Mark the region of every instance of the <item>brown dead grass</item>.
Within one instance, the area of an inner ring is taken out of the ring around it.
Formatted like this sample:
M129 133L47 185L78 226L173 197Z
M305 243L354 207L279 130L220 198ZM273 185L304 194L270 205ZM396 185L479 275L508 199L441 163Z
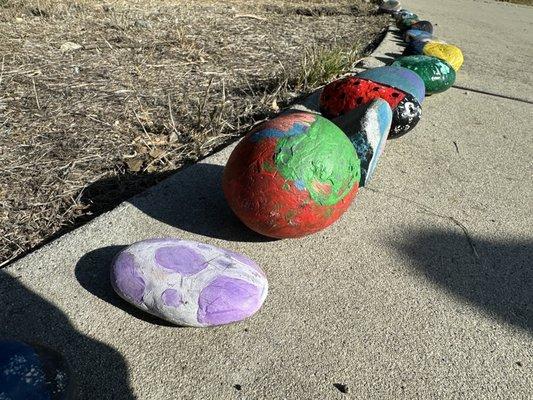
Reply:
M362 55L365 48L385 27L387 19L374 13L370 5L361 0L335 2L243 1L111 0L106 3L92 0L0 0L0 223L0 265L22 254L45 240L73 227L151 185L182 166L195 161L242 134L256 122L274 113L279 107L345 70ZM325 69L323 59L342 58L333 68ZM67 41L81 46L78 50L61 51Z
M533 0L499 0L497 1L513 3L517 4L533 6Z

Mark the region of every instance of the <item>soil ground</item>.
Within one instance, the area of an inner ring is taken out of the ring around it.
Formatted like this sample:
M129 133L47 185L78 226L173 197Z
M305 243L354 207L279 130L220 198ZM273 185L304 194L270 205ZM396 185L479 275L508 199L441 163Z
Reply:
M370 44L378 39L387 23L387 17L376 14L374 4L362 0L340 1L332 3L309 1L232 1L118 0L105 2L89 0L0 0L0 236L0 267L34 247L78 225L159 181L184 165L195 161L241 135L254 124L276 112L284 104L342 73L360 59Z

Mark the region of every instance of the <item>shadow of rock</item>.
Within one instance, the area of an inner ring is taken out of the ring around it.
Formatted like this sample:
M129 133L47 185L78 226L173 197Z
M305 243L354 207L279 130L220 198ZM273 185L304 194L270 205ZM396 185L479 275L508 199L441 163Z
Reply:
M120 399L131 400L135 399L129 384L127 364L121 354L107 345L82 334L73 327L65 314L53 305L19 283L17 279L6 272L0 270L0 303L2 307L0 315L0 337L45 345L57 351L63 355L69 364L75 386L75 399Z
M262 242L276 240L259 235L248 228L233 214L224 197L221 186L223 167L219 165L200 163L191 166L183 170L146 192L129 200L131 204L143 212L160 221L186 231L209 237L231 241Z
M127 246L109 246L94 250L84 255L78 262L75 268L75 274L76 278L82 287L95 296L126 312L134 317L153 324L165 326L176 326L168 322L150 314L146 313L130 304L118 296L115 292L110 281L110 267L114 257L119 252Z
M533 333L533 268L531 268L533 257L533 240L518 239L505 241L477 239L471 243L461 233L437 230L415 232L407 241L391 244L413 260L415 268L432 282L458 297L484 309L489 315Z

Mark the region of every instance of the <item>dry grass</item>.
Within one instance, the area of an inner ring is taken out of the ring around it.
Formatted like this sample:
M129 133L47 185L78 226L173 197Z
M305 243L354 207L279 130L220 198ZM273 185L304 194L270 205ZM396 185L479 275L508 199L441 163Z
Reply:
M497 1L513 3L517 4L533 6L533 0L499 0Z
M193 162L245 132L251 125L277 111L278 107L343 72L359 59L368 43L375 39L386 25L387 18L374 14L370 5L361 0L343 1L327 4L310 1L245 1L111 0L105 3L93 0L0 0L0 237L0 265L47 239L73 227L151 185L187 163ZM78 45L78 50L64 50L67 41Z

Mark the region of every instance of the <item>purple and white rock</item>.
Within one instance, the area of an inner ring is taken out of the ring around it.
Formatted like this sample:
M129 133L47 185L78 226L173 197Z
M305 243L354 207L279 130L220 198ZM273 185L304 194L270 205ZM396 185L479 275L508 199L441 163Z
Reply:
M200 327L220 325L240 321L251 316L259 310L267 296L268 284L265 274L255 262L240 254L224 249L205 244L171 238L145 240L131 245L120 252L114 259L111 270L111 282L117 294L130 303L141 309L177 325Z

